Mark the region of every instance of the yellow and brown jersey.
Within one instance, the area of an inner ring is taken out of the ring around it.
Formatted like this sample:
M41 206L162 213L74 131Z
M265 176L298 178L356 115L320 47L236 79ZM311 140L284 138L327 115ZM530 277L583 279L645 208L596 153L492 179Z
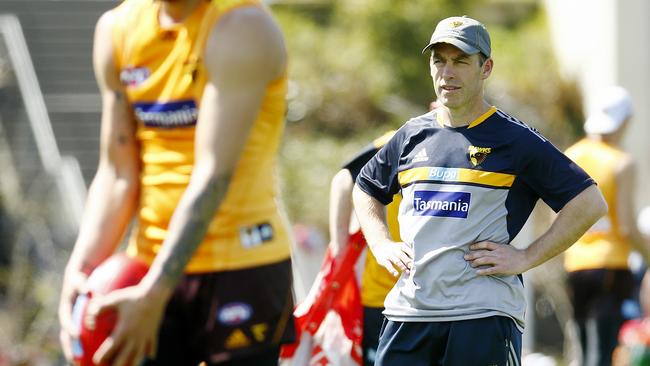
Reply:
M203 1L186 20L170 27L161 27L158 21L160 2L151 0L126 0L114 10L116 19L113 32L114 59L137 123L137 139L140 145L141 173L140 201L137 214L138 222L130 241L128 252L152 262L167 234L167 228L173 213L189 182L194 162L194 137L200 103L207 77L202 58L206 38L216 22L226 13L241 6L262 6L259 1L242 0L226 1ZM259 113L250 133L231 181L230 187L201 244L188 264L185 272L196 273L246 268L282 261L290 256L288 224L278 204L277 163L277 152L284 126L286 75L269 84Z
M385 297L395 284L397 278L393 276L383 267L378 264L372 252L368 250L366 256L362 277L361 290L362 304L367 307L383 307ZM342 167L349 170L352 176L354 181L363 167L375 154L378 150L386 144L395 133L395 131L390 131L375 140ZM397 241L401 241L399 233L399 225L397 220L399 204L401 201L401 197L398 193L387 207L386 217L389 231L393 240Z
M565 153L589 174L597 183L609 207L608 213L598 221L571 247L565 253L565 268L569 271L603 268L614 269L628 269L628 258L631 248L619 230L616 176L623 160L627 159L626 153L606 143L586 138L571 146Z

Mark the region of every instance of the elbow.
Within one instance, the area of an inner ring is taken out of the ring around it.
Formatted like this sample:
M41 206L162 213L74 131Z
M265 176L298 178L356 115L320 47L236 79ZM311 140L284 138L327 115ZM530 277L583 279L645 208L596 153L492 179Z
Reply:
M333 194L340 193L350 195L354 186L354 182L351 175L350 171L346 169L342 169L334 175L331 181L331 191Z

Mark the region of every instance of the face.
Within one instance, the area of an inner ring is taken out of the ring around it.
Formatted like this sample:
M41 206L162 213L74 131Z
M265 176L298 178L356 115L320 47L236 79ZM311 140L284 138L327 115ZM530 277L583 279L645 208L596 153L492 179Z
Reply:
M468 55L453 45L445 43L440 43L433 46L430 62L431 74L433 81L435 91L439 102L451 109L470 107L475 103L479 103L483 100L482 89L484 80L490 75L492 67L492 60L488 59L480 66L480 59L478 54Z

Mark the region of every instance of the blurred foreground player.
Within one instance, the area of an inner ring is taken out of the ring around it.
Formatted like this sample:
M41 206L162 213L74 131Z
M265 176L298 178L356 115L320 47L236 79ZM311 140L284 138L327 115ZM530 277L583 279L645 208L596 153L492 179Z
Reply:
M239 0L223 1L186 0L172 1L127 0L101 17L95 31L94 65L103 103L99 168L90 189L84 219L72 254L66 268L59 312L62 327L61 340L66 357L71 360L70 341L77 336L70 320L71 304L83 288L86 275L114 252L131 219L138 219L126 252L150 264L150 270L138 285L91 299L85 321L91 328L98 313L110 309L118 310L116 329L95 354L93 360L119 366L146 358L145 365L195 365L199 364L276 365L280 344L292 338L291 313L293 309L288 224L279 206L276 178L277 151L284 124L287 61L283 36L268 10L258 1Z

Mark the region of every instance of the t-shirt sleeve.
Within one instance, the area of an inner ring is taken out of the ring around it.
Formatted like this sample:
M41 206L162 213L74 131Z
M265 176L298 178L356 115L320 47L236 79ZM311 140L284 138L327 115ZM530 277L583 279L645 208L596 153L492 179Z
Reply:
M356 155L342 166L342 169L347 169L351 174L353 181L356 181L356 179L364 165L377 153L379 149L385 145L394 135L395 131L394 130L386 133L373 141L366 146Z
M546 203L556 212L560 211L568 202L588 187L596 183L588 174L547 140L543 140L537 136L531 136L522 146L522 152L525 157L523 170L519 174L529 187Z
M363 167L377 152L380 149L371 143L366 146L356 155L342 166L343 169L348 169L352 177L353 181L355 181L360 172Z
M389 204L393 200L393 196L399 191L398 172L400 158L402 151L402 147L403 137L399 130L363 167L360 171L356 179L357 186L362 190L385 205Z

